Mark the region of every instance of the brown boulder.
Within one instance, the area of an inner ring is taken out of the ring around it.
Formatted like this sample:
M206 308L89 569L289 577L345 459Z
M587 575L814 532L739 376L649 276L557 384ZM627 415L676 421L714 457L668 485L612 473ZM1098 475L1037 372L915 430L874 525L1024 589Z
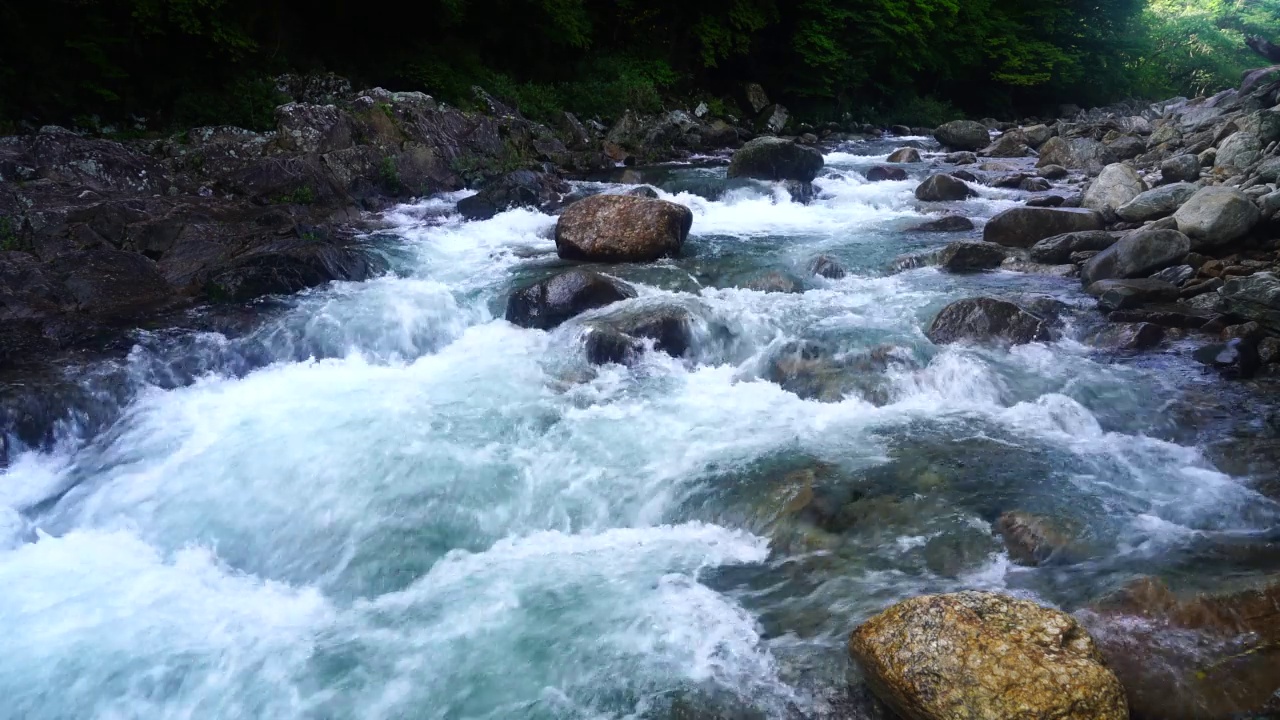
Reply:
M907 720L957 720L975 718L1018 720L1126 720L1129 716L1123 688L1107 666L1089 634L1070 615L1024 600L983 592L963 592L954 594L918 597L899 603L857 628L850 636L849 653L861 665L871 688L893 711Z
M689 208L667 201L620 195L598 195L575 202L567 207L557 222L555 240L559 256L566 259L606 262L644 262L678 254L692 226L693 216Z

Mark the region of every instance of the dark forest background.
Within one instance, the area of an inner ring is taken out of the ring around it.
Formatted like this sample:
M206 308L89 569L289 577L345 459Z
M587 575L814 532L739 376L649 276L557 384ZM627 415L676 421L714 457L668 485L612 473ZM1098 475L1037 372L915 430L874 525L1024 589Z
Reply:
M155 129L216 123L268 128L277 97L272 78L284 72L336 72L363 86L425 91L460 106L472 102L471 85L480 85L538 119L564 109L607 120L627 107L645 111L706 101L715 113L739 113L742 84L756 81L803 118L934 124L963 114L1004 116L1053 111L1058 103L1099 104L1123 98L1192 95L1236 84L1243 69L1261 63L1243 45L1247 34L1280 39L1280 0L430 0L386 5L365 0L6 0L0 7L0 127L49 122Z

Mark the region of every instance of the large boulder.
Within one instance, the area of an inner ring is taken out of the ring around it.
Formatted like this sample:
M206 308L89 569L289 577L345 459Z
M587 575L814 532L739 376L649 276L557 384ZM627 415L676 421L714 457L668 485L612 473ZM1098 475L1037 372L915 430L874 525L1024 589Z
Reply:
M915 189L915 197L922 201L956 201L963 200L977 194L965 182L949 175L939 174L930 176Z
M1099 251L1104 250L1117 242L1118 236L1110 232L1101 230L1094 230L1066 233L1046 238L1035 243L1029 250L1029 257L1034 262L1054 265L1070 262L1072 255L1078 252Z
M692 226L693 216L689 208L667 201L623 195L596 195L573 203L564 210L556 225L555 240L559 256L566 259L607 262L644 262L678 254Z
M1120 160L1126 160L1134 158L1143 153L1146 149L1146 142L1140 138L1126 134L1106 144L1107 148Z
M1144 230L1126 236L1090 259L1081 270L1081 278L1084 285L1088 286L1099 280L1145 277L1155 272L1179 263L1190 251L1191 242L1187 236L1175 230Z
M1226 309L1232 314L1255 322L1274 333L1280 334L1280 279L1270 271L1243 277L1234 277L1226 281L1219 293Z
M1182 182L1162 186L1143 192L1115 209L1117 216L1127 222L1144 222L1161 218L1172 214L1199 190L1194 184Z
M1179 230L1191 239L1193 249L1221 245L1243 237L1261 220L1261 211L1249 197L1234 187L1214 186L1200 189L1173 214Z
M1161 163L1161 173L1162 183L1196 182L1199 178L1201 170L1201 163L1195 155L1189 154L1182 154L1167 159Z
M1105 167L1116 162L1118 158L1112 151L1100 142L1087 138L1079 138L1065 139L1061 137L1053 137L1040 148L1040 158L1036 166L1058 165L1066 168L1083 170L1091 174L1097 174Z
M777 134L781 133L786 126L790 118L788 110L782 104L771 104L761 111L756 117L756 132Z
M793 180L811 183L824 166L823 157L817 149L801 145L789 140L773 137L759 137L747 143L735 152L727 172L728 177L746 177L771 181Z
M1133 168L1122 163L1115 163L1105 167L1095 180L1091 183L1082 200L1082 206L1105 213L1113 211L1137 197L1147 189L1145 184Z
M850 636L849 653L863 668L869 686L893 711L906 720L1016 719L1031 720L1126 720L1129 716L1123 687L1105 663L1091 636L1070 615L1023 600L995 594L970 591L948 595L922 596L899 603L857 628Z
M957 150L963 150L976 151L988 145L990 141L990 134L986 126L974 121L958 120L940 125L934 132L934 136L942 145Z
M549 209L560 201L572 188L562 179L552 174L526 170L520 170L500 177L486 184L477 194L459 201L457 207L460 214L467 219L476 220L488 219L501 212L518 207L528 207Z
M984 240L1011 247L1028 248L1045 238L1072 232L1099 230L1103 229L1103 219L1097 212L1087 209L1061 208L1016 207L1002 212L993 217L984 228Z
M1263 146L1258 137L1252 133L1241 131L1233 134L1221 143L1215 156L1214 166L1229 173L1241 173L1258 161L1262 154Z
M1254 135L1263 147L1275 141L1280 140L1280 112L1274 108L1270 108L1257 111L1237 120L1236 123L1240 131Z
M506 320L521 327L548 330L558 326L573 317L583 312L637 296L632 288L621 282L595 272L580 270L572 270L518 289L508 297L505 316Z
M946 344L964 341L986 342L990 341L1018 344L1047 340L1049 336L1046 322L1010 302L991 298L970 298L951 303L940 311L925 334L935 344Z

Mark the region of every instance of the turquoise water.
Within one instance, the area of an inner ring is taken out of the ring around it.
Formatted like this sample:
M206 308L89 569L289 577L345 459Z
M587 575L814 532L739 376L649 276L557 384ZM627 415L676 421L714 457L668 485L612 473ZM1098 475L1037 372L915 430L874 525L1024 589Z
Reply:
M373 244L395 271L369 282L337 284L269 305L244 333L140 333L130 358L95 370L130 378L129 402L104 429L67 425L57 448L20 454L0 479L0 526L0 691L13 718L635 718L859 716L845 696L844 636L856 623L897 599L927 591L992 587L1073 608L1141 572L1236 574L1257 569L1208 565L1200 558L1206 538L1247 536L1276 526L1280 508L1211 466L1193 443L1195 425L1173 409L1208 381L1173 348L1136 360L1105 356L1078 341L1094 320L1074 280L1000 272L957 277L926 267L895 273L895 259L957 238L907 232L938 207L922 206L911 195L917 181L866 184L856 171L886 156L892 145L863 145L830 154L819 201L804 207L768 184L724 184L722 168L694 166L649 171L666 198L690 206L696 217L685 258L605 270L637 285L640 297L545 332L513 328L500 315L511 287L562 270L550 237L556 218L525 209L469 224L450 213L456 194L397 208ZM922 330L945 303L979 293L1064 303L1060 340L1015 348L933 347ZM766 379L768 360L795 340L817 340L849 356L892 344L903 361L867 374L877 393L828 403L802 399ZM672 305L685 307L696 320L690 358L649 354L635 367L589 367L580 344L585 323L606 314ZM1080 550L1063 562L1035 570L1011 565L990 524L1012 508L1049 515L1078 532ZM980 221L1020 201L1020 192L983 189L979 198L950 207ZM741 289L752 277L775 271L793 274L806 291L785 295ZM851 271L841 281L810 277L808 264L825 253Z

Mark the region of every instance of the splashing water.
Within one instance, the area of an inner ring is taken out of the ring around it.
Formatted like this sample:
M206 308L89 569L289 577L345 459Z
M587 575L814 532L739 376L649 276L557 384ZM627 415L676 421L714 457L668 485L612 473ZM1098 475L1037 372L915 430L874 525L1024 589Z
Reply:
M843 635L885 604L914 593L976 587L1021 591L1069 607L1138 572L1196 567L1196 540L1215 533L1248 533L1276 526L1280 508L1210 466L1196 448L1171 442L1174 428L1149 398L1175 398L1193 379L1172 355L1147 363L1112 363L1071 339L1010 350L931 346L922 329L946 302L975 294L1044 295L1080 307L1073 281L1005 273L951 277L928 267L891 275L894 257L952 240L908 231L933 209L914 201L911 182L864 183L859 172L892 150L870 145L831 154L814 204L799 205L768 184L734 184L712 199L688 190L690 180L725 185L718 169L671 169L663 197L690 206L696 219L685 258L603 270L636 284L640 295L622 308L678 303L695 316L697 341L689 360L649 353L634 367L589 367L579 344L583 323L617 308L593 312L549 333L515 328L499 317L511 287L557 272L550 216L522 209L470 224L449 213L457 194L395 209L382 244L395 273L363 283L340 283L286 300L245 333L140 333L130 358L107 369L130 378L124 404L100 429L65 425L53 450L17 454L0 483L0 619L9 630L0 642L0 688L14 718L667 718L701 707L738 708L763 717L819 716L844 677ZM765 378L768 358L796 339L833 342L850 354L892 344L912 361L884 372L878 403L855 394L830 404L803 399ZM995 517L1009 508L1048 514L1078 525L1091 550L1074 565L1035 569L1013 567L990 531ZM742 290L742 279L772 270L807 277L803 294ZM1017 192L988 191L953 208L980 221L1016 202ZM840 506L831 517L793 517L801 485ZM832 256L851 271L840 281L807 276L818 255Z

